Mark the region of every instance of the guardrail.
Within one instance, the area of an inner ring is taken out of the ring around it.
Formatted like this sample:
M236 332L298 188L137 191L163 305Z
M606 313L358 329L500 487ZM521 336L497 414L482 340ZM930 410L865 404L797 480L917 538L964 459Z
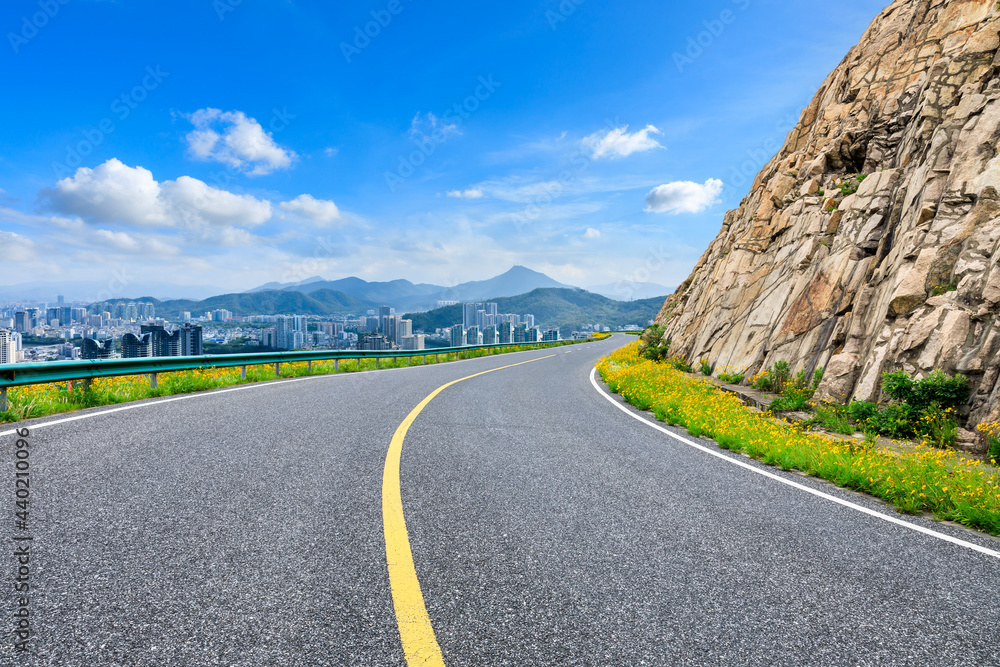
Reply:
M370 351L347 350L299 351L226 355L209 355L194 357L164 357L11 364L0 365L0 413L7 410L7 392L9 388L59 382L90 381L97 378L139 375L149 375L151 387L157 387L157 374L207 368L223 368L242 367L242 378L246 378L246 367L273 364L276 377L280 375L280 364L308 362L310 370L313 361L335 361L335 373L341 360L355 360L397 358L425 357L481 350L530 347L537 348L552 346L554 342L540 343L517 343L414 350ZM557 341L562 345L574 341Z

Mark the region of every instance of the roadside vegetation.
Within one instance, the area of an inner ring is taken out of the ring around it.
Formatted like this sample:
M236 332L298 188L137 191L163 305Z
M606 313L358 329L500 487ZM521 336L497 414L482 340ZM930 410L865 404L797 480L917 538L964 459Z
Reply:
M247 367L247 378L242 380L240 367L202 369L157 374L157 388L151 388L149 374L102 378L89 381L64 382L17 387L8 390L8 410L0 413L0 423L11 423L89 408L112 405L153 398L204 391L277 379L397 368L425 365L538 349L536 346L512 346L502 348L480 349L437 355L431 349L423 356L404 358L364 359L342 359L336 372L334 360L313 362L311 371L307 362L280 364L280 375L276 377L273 363ZM559 347L588 341L561 341L545 347ZM602 340L594 335L591 340Z
M1000 536L1000 476L996 468L923 443L886 442L871 431L864 440L840 438L809 431L808 427L782 421L769 412L761 413L748 408L739 398L720 389L712 383L680 370L665 351L660 362L647 358L650 347L657 346L656 355L661 355L662 338L654 342L651 336L619 349L599 362L598 371L611 390L642 410L651 410L660 421L685 427L692 436L712 438L723 448L744 453L768 464L824 478L841 486L881 498L907 514L928 513L941 520L949 520ZM807 378L785 377L784 383L801 391L813 390L817 377ZM1000 456L1000 423L987 434ZM851 419L848 414L836 419ZM912 401L914 394L905 394Z

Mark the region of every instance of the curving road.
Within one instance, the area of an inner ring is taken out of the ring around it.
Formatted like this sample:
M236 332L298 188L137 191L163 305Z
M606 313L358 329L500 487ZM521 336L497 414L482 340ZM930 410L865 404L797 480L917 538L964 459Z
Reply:
M896 514L876 501L800 476L771 471L743 457L690 446L619 409L589 378L596 359L632 339L618 336L606 342L409 369L308 378L83 413L72 422L56 418L17 425L29 429L31 499L27 532L15 525L15 434L4 432L0 484L4 573L0 665L406 665L387 564L383 478L390 444L411 411L441 386L462 378L425 404L404 435L398 482L412 562L434 638L446 665L1000 665L1000 562L998 541L959 528ZM16 651L18 549L30 535L29 655ZM955 537L983 551L937 537ZM849 502L840 505L809 490Z

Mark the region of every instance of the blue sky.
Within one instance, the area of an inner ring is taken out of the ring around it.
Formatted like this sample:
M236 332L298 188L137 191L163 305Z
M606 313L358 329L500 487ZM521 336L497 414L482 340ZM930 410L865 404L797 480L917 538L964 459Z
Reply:
M7 96L0 110L0 233L4 269L0 283L110 281L128 297L127 282L209 287L218 292L248 289L264 282L357 276L370 280L404 279L448 285L487 278L520 263L570 284L586 286L632 280L678 285L720 228L723 214L746 194L754 174L778 147L818 87L885 4L884 0L846 0L835 7L814 1L723 0L683 3L643 0L509 0L493 3L386 0L333 3L316 0L180 0L156 4L137 0L10 0L0 10L0 80Z

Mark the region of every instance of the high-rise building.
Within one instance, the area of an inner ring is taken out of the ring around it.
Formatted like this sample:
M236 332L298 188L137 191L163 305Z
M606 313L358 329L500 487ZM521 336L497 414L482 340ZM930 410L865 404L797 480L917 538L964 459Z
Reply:
M27 311L16 311L14 319L14 330L23 333L28 331L33 328L31 324L31 321Z
M481 336L480 329L476 326L475 326L468 329L466 333L466 345L473 346L481 344Z
M416 334L402 337L401 342L402 349L408 351L421 350L425 350L425 336L422 334Z
M378 334L364 334L359 337L357 349L367 351L382 351L392 349L389 341L384 335Z
M134 302L130 302L125 305L124 317L123 319L130 322L136 322L139 318L139 314L137 304Z
M541 331L536 327L526 329L525 334L525 343L535 343L540 342L541 338Z
M451 328L450 342L452 347L460 347L466 345L466 334L464 326L460 325L456 325Z
M467 329L478 325L478 313L481 304L473 303L463 304L463 327Z
M560 340L559 329L549 330L545 332L542 338L542 342L555 342Z
M412 324L412 320L404 319L396 319L395 333L394 340L397 344L401 345L404 338L409 337L413 335Z
M114 351L114 339L105 340L103 343L94 339L86 338L82 344L82 358L86 360L94 360L111 359Z
M523 316L522 321L526 323L529 329L535 327L535 319L534 315L527 314Z
M514 325L509 321L502 321L499 326L499 344L509 344L513 342L513 335Z
M148 356L159 357L174 357L181 356L181 331L167 332L163 326L155 325L142 325L140 329L141 334L150 336L150 340L151 354Z
M18 357L14 340L12 334L9 330L0 330L0 365L16 363Z
M513 343L523 343L527 342L527 324L518 324L514 329L514 334Z
M122 339L122 358L142 358L153 357L152 335L148 333L138 336L132 333L126 333Z
M495 345L499 344L499 331L495 325L489 325L483 330L482 343L484 345Z
M264 347L274 349L278 349L277 329L273 328L268 328L261 331L261 346Z
M199 356L203 355L203 330L201 326L189 325L183 325L180 329L181 356Z

